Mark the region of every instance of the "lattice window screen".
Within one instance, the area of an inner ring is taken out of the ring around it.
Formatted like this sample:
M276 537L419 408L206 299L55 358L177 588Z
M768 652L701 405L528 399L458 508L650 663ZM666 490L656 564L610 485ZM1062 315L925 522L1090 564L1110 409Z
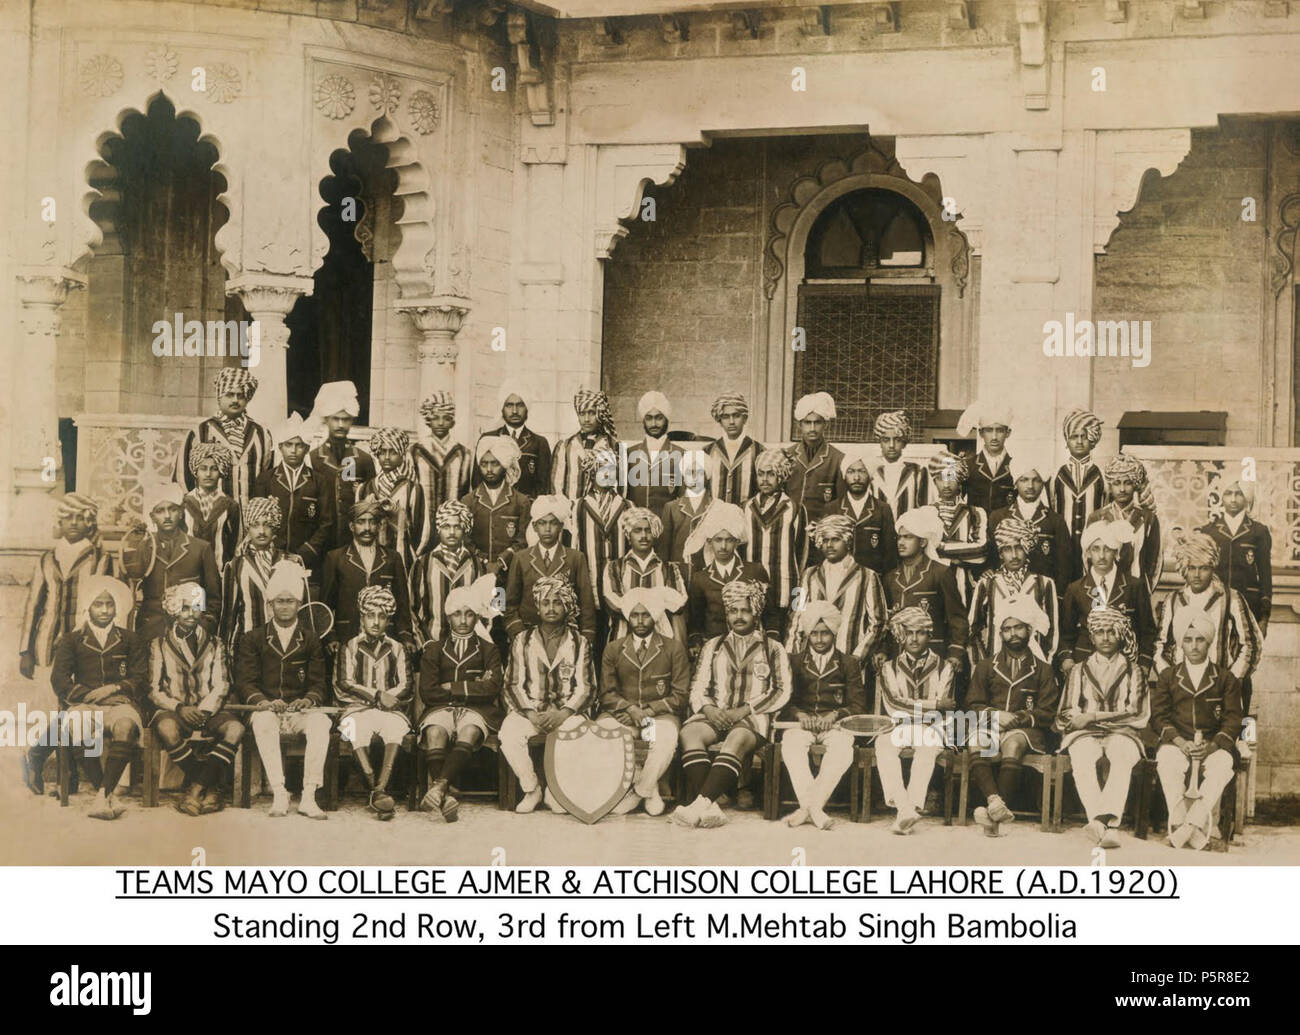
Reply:
M939 287L844 284L801 285L799 325L806 331L806 350L795 353L794 399L811 392L826 391L835 399L838 416L831 428L831 438L840 441L870 441L875 417L884 410L905 409L914 428L920 428L937 405L937 368L939 329Z

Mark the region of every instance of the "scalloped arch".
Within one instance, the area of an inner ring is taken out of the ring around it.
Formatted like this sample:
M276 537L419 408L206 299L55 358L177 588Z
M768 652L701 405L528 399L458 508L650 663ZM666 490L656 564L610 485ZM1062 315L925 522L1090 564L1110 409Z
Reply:
M238 244L242 241L242 199L239 181L230 165L226 163L227 151L224 143L216 132L205 126L202 116L192 108L182 108L166 90L158 89L148 94L142 107L123 105L114 117L114 129L103 131L94 137L91 154L78 164L82 171L81 182L88 188L81 194L71 249L71 267L94 255L96 250L103 242L103 230L90 213L92 205L101 200L111 202L111 198L93 184L93 175L104 167L103 148L111 138L123 139L123 124L132 115L147 117L149 107L160 97L172 105L177 120L184 118L192 120L200 128L197 142L209 144L216 150L217 159L212 168L223 176L226 186L216 199L227 211L228 219L215 235L215 243L222 265L230 276L234 276L242 270Z

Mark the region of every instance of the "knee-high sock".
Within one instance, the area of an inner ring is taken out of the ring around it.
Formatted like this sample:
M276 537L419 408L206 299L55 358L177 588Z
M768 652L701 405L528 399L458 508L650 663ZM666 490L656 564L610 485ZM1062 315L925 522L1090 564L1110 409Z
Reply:
M997 777L997 784L998 792L1005 802L1010 803L1020 786L1023 766L1019 759L1004 758L1001 762Z
M987 801L1000 793L998 784L994 778L991 762L986 758L977 755L971 759L970 768L970 779Z
M131 745L129 741L114 738L110 741L106 756L102 789L105 795L111 795L114 791L120 778L130 759Z
M168 749L168 756L171 763L178 766L191 781L197 778L199 763L188 741L184 740L178 746Z
M431 783L441 778L448 752L445 747L425 749L424 755L427 775Z
M722 751L716 756L700 791L700 795L715 802L719 797L736 789L741 771L741 760L728 752Z
M441 779L445 780L452 785L471 757L475 749L473 745L463 741L458 740L447 754L446 758L441 771Z
M682 767L685 789L684 797L687 804L695 800L699 795L710 770L710 763L709 754L705 749L683 751L682 759Z
M380 772L376 780L376 788L381 791L386 791L390 780L392 771L397 754L400 748L400 744L394 744L384 743L383 748L383 754Z
M212 748L195 781L202 789L207 790L218 786L228 774L233 773L233 763L237 748L223 741Z

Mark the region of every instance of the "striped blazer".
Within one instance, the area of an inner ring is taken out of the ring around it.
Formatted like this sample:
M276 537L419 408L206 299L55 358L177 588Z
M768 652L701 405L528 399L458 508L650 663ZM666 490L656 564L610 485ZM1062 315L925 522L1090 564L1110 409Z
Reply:
M380 524L379 544L393 550L400 556L407 571L411 571L417 558L428 552L433 544L433 518L425 491L417 480L402 479L386 497L388 504L386 519ZM379 497L379 476L377 475L358 489L357 500L362 501Z
M81 550L66 573L62 570L52 549L42 553L37 561L29 587L19 635L19 654L32 654L37 665L48 666L52 663L55 647L59 639L77 627L80 605L78 590L81 580L87 576L97 574L112 574L113 567L111 555L106 552L98 540L85 539ZM127 624L129 616L117 616L117 620Z
M879 673L877 707L879 713L894 718L896 722L914 718L918 706L923 711L935 709L940 701L946 698L955 698L955 672L953 666L943 660L931 649L917 659L904 652L882 666Z
M1194 601L1187 587L1183 586L1169 593L1158 606L1156 613L1157 631L1154 650L1154 667L1156 675L1183 662L1182 645L1174 633L1180 613L1186 608L1192 608L1206 615L1214 625L1216 632L1209 659L1230 672L1239 681L1245 681L1256 669L1262 656L1263 636L1259 626L1241 594L1227 587L1215 576L1201 601Z
M474 552L463 546L455 554L440 545L418 560L412 576L412 614L420 644L441 639L445 629L445 603L448 594L455 588L467 586L484 573L485 565Z
M1074 741L1084 737L1101 737L1114 734L1126 735L1143 751L1144 747L1141 735L1150 722L1150 698L1140 666L1118 653L1107 659L1095 652L1070 670L1060 700L1055 726L1063 735L1059 750L1064 753ZM1120 713L1115 717L1081 730L1069 730L1068 723L1075 714L1089 715L1100 712Z
M734 457L727 451L723 438L717 438L706 447L705 452L708 459L707 483L711 494L714 498L743 507L756 491L754 475L754 463L762 447L748 436L743 435Z
M629 634L630 630L624 611L623 594L633 588L668 586L686 595L688 591L687 581L679 564L662 561L656 553L650 553L643 568L638 564L634 555L630 551L621 557L609 560L604 567L601 578L600 597L613 623L609 638L611 642ZM670 617L676 636L682 643L686 643L685 603L682 610Z
M757 495L746 504L745 511L750 523L750 543L741 547L742 557L763 567L769 575L768 596L769 606L781 610L791 607L793 589L798 585L808 559L808 511L781 491L767 502Z
M603 447L620 454L620 444L601 432L589 434L579 432L560 440L552 454L551 481L551 492L563 495L572 500L580 499L595 487L594 475L584 475L578 459L585 450Z
M410 448L417 480L423 491L423 495L431 515L441 503L457 501L469 493L473 462L472 456L466 446L449 438L443 441L433 440L428 447L417 443Z
M936 548L940 559L952 567L964 607L969 603L972 585L984 568L988 551L988 515L982 508L958 502L946 522L937 504L932 504L940 516L945 533Z
M800 580L801 598L799 610L809 602L827 600L840 610L842 621L835 642L836 649L863 663L877 647L885 631L888 608L881 579L872 569L864 567L847 557L848 569L831 597L827 591L827 566L825 562L807 569ZM796 634L793 622L787 640L787 649L792 653L802 650L806 636Z
M230 691L230 682L221 640L197 624L194 633L196 644L192 646L188 640L177 635L175 627L170 625L165 634L151 641L149 649L149 702L160 711L174 712L183 706L193 706L211 715L219 711Z
M566 708L577 714L586 712L595 699L596 687L593 658L590 643L575 629L566 625L553 657L548 657L542 631L536 627L528 628L516 635L511 644L509 666L506 676L504 698L509 711L546 710Z
M969 633L968 650L972 666L980 661L997 653L1001 648L1000 632L1003 610L1012 599L1028 594L1043 611L1050 623L1046 633L1031 633L1031 643L1038 645L1037 655L1049 664L1053 662L1060 644L1060 609L1055 582L1049 576L1023 571L1021 579L999 569L984 573L974 585L968 612Z
M706 705L726 710L748 704L754 713L749 717L755 732L764 737L770 736L772 719L789 701L794 685L789 657L782 644L758 631L743 639L730 632L709 640L701 649L691 686L689 701L691 715L699 714Z
M234 555L242 534L241 508L233 498L219 491L210 504L208 512L204 514L200 496L196 489L185 494L182 504L184 527L194 537L206 542L212 547L217 569L221 570Z
M1064 591L1072 577L1071 543L1068 531L1059 515L1039 500L1028 522L1034 526L1037 537L1033 548L1028 551L1027 567L1032 572L1052 577L1059 594ZM1017 505L1012 505L989 514L989 567L999 567L1000 559L995 533L999 523L1010 517L1023 517Z
M231 657L234 657L239 637L244 634L267 623L272 617L265 595L266 584L271 568L284 556L278 548L273 547L260 557L248 547L226 563L222 578L222 601L220 635Z
M455 635L448 632L441 641L426 643L421 655L417 710L420 719L429 712L450 707L466 707L479 714L493 731L499 729L503 718L501 699L504 677L502 664L495 645L474 634L465 637L462 644Z
M1069 537L1071 553L1070 580L1082 577L1085 567L1081 546L1081 535L1092 514L1105 503L1105 486L1104 477L1098 465L1090 457L1082 461L1069 460L1061 466L1051 480L1048 492L1050 506L1064 521Z
M242 505L249 500L258 477L272 466L272 437L266 428L251 418L246 417L243 450L238 453L230 471L221 478L222 490ZM196 488L196 482L189 465L191 452L197 443L216 443L234 450L222 427L222 418L218 416L205 419L194 429L188 432L174 466L173 481L184 485L187 491Z
M371 708L408 713L414 691L405 649L398 641L386 635L372 642L362 633L349 639L338 652L334 685L334 697L344 708L342 717ZM385 692L398 699L393 709L380 705L378 697L379 692Z
M871 468L872 492L890 507L895 521L910 509L929 504L932 495L928 473L922 466L912 461L900 459L896 465L880 464Z
M636 504L610 491L582 497L575 508L573 545L583 556L592 579L595 605L598 609L606 607L601 595L600 575L608 563L622 556L628 549L625 535L619 525L619 517Z

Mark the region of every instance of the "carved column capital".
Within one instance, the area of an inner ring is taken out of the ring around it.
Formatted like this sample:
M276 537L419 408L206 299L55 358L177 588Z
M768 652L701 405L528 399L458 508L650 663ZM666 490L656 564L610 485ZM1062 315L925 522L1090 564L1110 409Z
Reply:
M441 364L454 364L458 357L458 346L455 339L470 308L468 299L451 296L438 296L420 299L406 299L397 303L397 308L407 314L421 334L422 342L419 348L420 363L422 368L430 363Z

